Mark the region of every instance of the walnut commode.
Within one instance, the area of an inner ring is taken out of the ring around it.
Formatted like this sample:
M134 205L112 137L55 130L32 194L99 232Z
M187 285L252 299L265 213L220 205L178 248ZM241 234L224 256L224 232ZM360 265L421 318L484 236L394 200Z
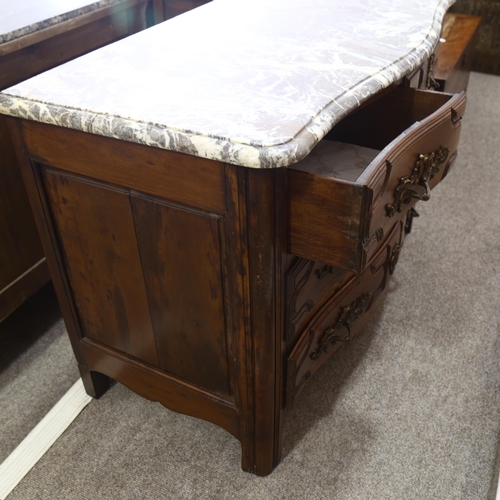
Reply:
M121 95L116 103L110 85L94 97L79 91L73 96L72 72L57 71L64 90L40 88L50 75L0 94L0 110L7 115L26 185L79 367L88 393L98 398L107 388L111 377L139 394L170 409L207 420L227 430L242 443L242 469L261 475L269 474L280 461L284 415L311 376L343 345L362 329L381 300L416 214L415 203L432 198L431 189L449 173L456 156L466 95L452 95L398 86L411 60L421 62L437 39L440 26L434 26L429 39L391 66L384 63L379 72L365 78L351 72L352 64L329 73L332 104L323 114L294 121L295 139L270 147L232 137L194 136L193 129L177 130L139 120L148 103L137 106ZM71 70L101 78L106 67L93 68L102 58L112 69L107 77L112 80L129 62L128 53L142 54L134 44L144 43L151 58L160 40L191 22L202 22L195 12L173 19L78 62ZM285 88L279 74L272 93L263 110L255 101L255 134L288 131L291 122L264 122L274 108L280 116L290 110L271 106L295 84L305 85L302 72L294 81L287 72ZM222 9L252 9L253 2L210 3L199 9L216 22ZM325 16L335 17L343 2L317 0L314 34ZM448 2L427 0L416 5L436 23ZM218 128L231 110L223 96L220 105L224 112L208 106L217 116L205 123ZM169 120L176 110L167 94L159 103ZM116 114L121 105L134 107L138 121ZM346 78L353 78L352 88L337 95L335 90ZM313 132L327 129L330 118L336 124L320 142ZM115 114L98 113L102 97ZM311 89L309 103L316 99L322 76ZM164 85L176 86L176 74L169 73ZM290 154L288 167L280 168L285 150ZM190 71L177 54L178 71ZM233 77L234 72L221 72L222 84ZM235 119L237 130L254 129ZM297 1L297 24L305 12ZM187 103L180 120L194 108ZM280 16L281 9L270 9L268 15ZM402 0L397 9L414 8ZM285 5L295 13L293 0ZM150 71L169 71L170 65ZM123 81L123 95L131 94ZM387 34L375 25L379 37ZM390 45L390 58L398 48ZM250 18L249 30L257 29Z

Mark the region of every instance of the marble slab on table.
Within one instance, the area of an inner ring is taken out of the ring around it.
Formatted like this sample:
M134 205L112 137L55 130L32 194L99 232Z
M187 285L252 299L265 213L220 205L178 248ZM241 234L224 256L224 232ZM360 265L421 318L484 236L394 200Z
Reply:
M335 124L364 101L417 67L431 54L439 38L443 16L454 0L215 0L208 4L40 75L4 91L0 96L0 113L6 114L249 167L268 168L287 166L301 160Z
M109 5L122 2L124 0L101 0L92 2L88 0L0 0L0 44L2 44L57 24Z

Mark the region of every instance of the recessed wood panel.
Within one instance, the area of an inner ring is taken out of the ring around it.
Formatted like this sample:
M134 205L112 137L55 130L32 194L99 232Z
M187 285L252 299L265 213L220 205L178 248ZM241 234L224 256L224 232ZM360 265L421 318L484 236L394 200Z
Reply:
M49 169L43 169L44 183L56 229L57 236L65 258L67 271L85 336L158 367L158 359L136 239L128 193L63 175Z
M222 276L220 221L218 217L184 210L141 197L133 197L132 201L139 246L151 309L152 320L157 342L161 368L171 374L208 390L225 395L229 394L229 389Z

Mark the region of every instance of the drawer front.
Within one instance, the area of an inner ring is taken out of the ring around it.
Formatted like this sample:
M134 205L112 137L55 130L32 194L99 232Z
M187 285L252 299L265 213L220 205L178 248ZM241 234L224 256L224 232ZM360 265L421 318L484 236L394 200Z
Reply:
M453 165L456 158L461 129L460 119L465 109L465 95L460 101L455 103L456 108L450 105L436 113L431 121L418 124L387 155L366 185L369 210L366 216L366 224L363 229L363 240L361 262L362 267L373 256L377 249L380 241L383 241L388 231L393 225L395 220L406 220L409 212L418 201L429 201L431 197L431 189L444 179Z
M343 286L347 280L353 276L352 272L326 264L296 257L287 273L286 332L286 340L290 341L302 327L310 316L325 299L330 296Z
M293 404L294 399L305 383L332 355L341 345L347 342L355 335L360 332L370 318L385 289L389 275L393 273L402 245L404 234L404 225L403 221L397 221L386 242L369 264L361 275L351 280L329 299L307 324L287 360L287 372L286 405Z
M461 118L465 109L465 94L450 96L432 92L417 91L413 89L399 89L394 94L393 110L384 118L384 106L378 103L359 112L353 121L352 127L341 138L350 138L360 146L378 149L380 152L355 181L348 181L339 176L330 176L310 171L298 170L300 164L288 169L289 203L288 238L289 252L300 257L323 262L360 273L386 239L388 232L398 220L405 220L417 201L429 199L431 189L446 176L455 158L461 130ZM387 131L375 129L387 126Z

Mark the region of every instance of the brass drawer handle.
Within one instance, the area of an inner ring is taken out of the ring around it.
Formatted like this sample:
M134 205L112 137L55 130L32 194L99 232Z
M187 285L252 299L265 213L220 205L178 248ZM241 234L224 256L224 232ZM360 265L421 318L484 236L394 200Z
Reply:
M451 120L452 124L456 127L462 119L462 116L459 116L456 110L452 109L451 112Z
M318 348L309 356L314 360L318 360L322 353L326 353L328 351L328 347L334 345L338 342L348 342L351 337L351 324L359 318L365 311L370 301L371 295L370 293L364 293L349 305L344 307L341 311L338 319L335 324L324 331L322 337L320 338ZM347 328L348 334L343 338L336 334L337 331L343 327Z
M402 209L402 205L407 204L413 199L428 201L430 198L430 189L429 182L439 171L439 165L443 163L448 157L449 151L447 147L442 146L437 150L428 154L420 154L411 175L402 177L399 181L398 185L395 191L395 199L394 204L388 204L386 207L386 213L388 217L393 217L396 213L400 213ZM424 193L420 194L412 187L419 186L424 188Z

